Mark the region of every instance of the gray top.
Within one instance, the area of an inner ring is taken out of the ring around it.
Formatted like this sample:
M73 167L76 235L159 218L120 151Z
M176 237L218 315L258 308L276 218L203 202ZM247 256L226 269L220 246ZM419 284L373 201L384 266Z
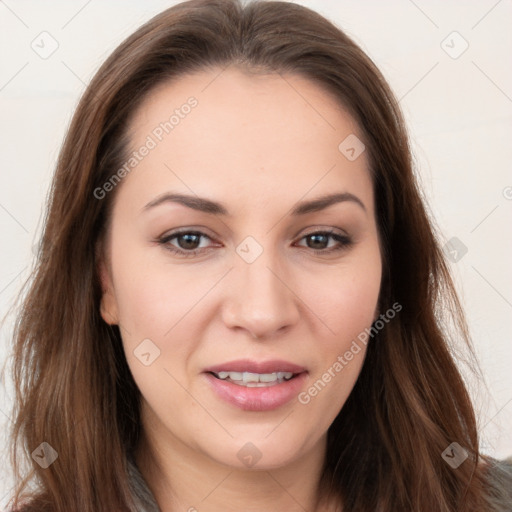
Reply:
M491 492L489 493L488 502L489 508L484 512L512 512L512 457L503 461L495 460L489 471ZM136 508L133 512L161 512L152 494L138 469L137 468L133 459L128 458L128 470L136 504Z
M161 512L157 503L147 485L143 477L138 469L132 456L127 456L127 467L134 500L136 504L136 508L132 512Z

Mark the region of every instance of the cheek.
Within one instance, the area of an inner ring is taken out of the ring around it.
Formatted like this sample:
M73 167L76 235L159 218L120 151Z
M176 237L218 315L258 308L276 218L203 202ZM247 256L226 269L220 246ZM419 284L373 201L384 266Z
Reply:
M323 302L318 302L319 315L334 334L330 332L317 340L315 345L316 361L304 390L298 395L298 403L311 429L327 430L345 404L359 376L364 360L369 339L368 333L373 320L379 292L379 274L366 273L365 278L352 273L350 278L340 280L340 285L336 292L323 295Z
M376 246L370 250L347 257L342 264L316 272L303 281L302 296L324 325L326 334L324 340L328 350L341 350L363 331L372 324L375 317L380 290L382 269L379 250Z
M203 276L202 280L192 279L191 273L178 267L163 264L160 249L156 248L149 249L135 246L131 247L124 246L113 261L115 270L114 280L120 320L124 325L126 332L162 340L166 335L198 302L204 293L203 288L209 281L208 276Z
M299 397L299 403L308 408L315 418L320 412L327 428L344 404L357 380L365 357L367 344L370 339L368 333L375 317L380 289L382 271L380 253L375 246L371 250L359 253L355 258L347 258L343 265L319 275L308 284L309 294L307 302L313 305L316 316L322 320L324 335L318 339L315 348L317 355L317 361L303 395Z
M131 251L125 246L123 252L117 253L117 265L115 269L114 282L119 313L119 321L126 358L135 382L152 410L163 411L171 406L181 408L194 406L189 396L178 383L187 386L187 367L190 356L194 351L200 338L194 334L194 322L190 321L196 311L194 307L207 290L191 281L190 273L181 272L167 265L157 264L148 257L148 251L135 248Z
M193 356L198 349L204 337L204 328L212 316L208 293L221 274L211 267L198 270L186 265L165 263L165 249L146 247L134 244L130 246L129 241L124 244L118 239L117 251L113 248L112 255L114 284L119 315L119 321L126 358L138 387L146 398L155 402L153 406L162 405L167 399L181 406L189 402L191 397L184 393L178 382L188 387ZM168 393L164 401L161 392L164 386ZM150 357L141 355L149 353Z

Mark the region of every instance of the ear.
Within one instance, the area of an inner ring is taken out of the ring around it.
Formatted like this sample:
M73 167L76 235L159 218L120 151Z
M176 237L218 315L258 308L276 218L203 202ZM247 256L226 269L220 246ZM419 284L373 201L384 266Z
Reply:
M101 249L102 244L99 244L97 250L97 270L100 281L102 293L100 304L100 314L105 322L110 325L117 325L119 321L118 318L118 306L114 291L113 283L110 269L105 260L104 253Z

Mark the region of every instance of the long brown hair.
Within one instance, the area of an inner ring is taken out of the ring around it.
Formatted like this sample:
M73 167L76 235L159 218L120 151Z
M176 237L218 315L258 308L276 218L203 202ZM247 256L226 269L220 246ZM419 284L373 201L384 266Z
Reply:
M129 117L155 85L195 70L233 65L255 72L293 73L312 80L337 97L357 121L365 137L374 186L378 227L383 246L383 279L379 303L383 312L397 301L404 309L371 339L362 371L348 400L328 431L328 449L319 492L339 497L345 512L403 511L440 512L485 510L487 488L483 466L479 464L478 435L474 412L464 382L455 364L444 318L457 326L457 336L470 346L466 324L447 268L415 179L407 135L398 104L378 69L359 47L337 27L312 10L289 2L257 1L244 6L237 0L190 0L160 13L125 40L100 68L82 96L61 150L52 186L39 254L15 327L13 375L16 389L15 422L13 430L13 463L18 480L13 506L29 500L29 510L61 512L135 510L127 473L126 454L136 446L140 436L139 393L125 360L119 329L105 324L99 313L101 289L97 273L99 247L116 191L96 200L94 190L106 183L127 158ZM30 455L43 441L56 449L59 458L45 470ZM453 441L466 450L470 457L454 470L441 455Z

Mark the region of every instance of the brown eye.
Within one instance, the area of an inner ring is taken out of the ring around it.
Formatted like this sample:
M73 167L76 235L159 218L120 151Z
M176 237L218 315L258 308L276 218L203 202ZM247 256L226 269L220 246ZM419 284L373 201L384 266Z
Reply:
M201 232L193 231L182 231L168 234L158 240L159 244L164 246L168 250L175 254L187 257L192 256L211 248L207 246L200 247L201 242L203 239L207 240L211 240L209 236Z
M346 248L352 244L351 238L345 235L336 234L332 232L314 232L316 233L311 233L303 237L302 240L306 240L306 246L316 252L325 253L340 250ZM329 247L330 240L334 240L335 244L330 246Z
M313 249L318 250L325 249L327 246L329 242L329 236L324 234L314 234L307 237L307 239L312 243L308 244L308 246Z
M176 238L181 249L191 250L196 249L201 240L201 235L193 233L184 233L186 234L177 235Z

